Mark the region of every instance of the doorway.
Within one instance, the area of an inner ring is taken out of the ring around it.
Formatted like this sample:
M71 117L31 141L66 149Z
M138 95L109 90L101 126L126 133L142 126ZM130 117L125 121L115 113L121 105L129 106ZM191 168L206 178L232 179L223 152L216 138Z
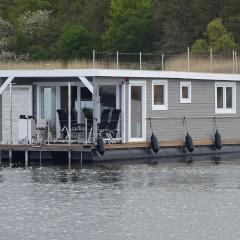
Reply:
M128 133L129 137L129 141L145 141L146 139L146 85L145 81L131 81L129 85L129 129Z

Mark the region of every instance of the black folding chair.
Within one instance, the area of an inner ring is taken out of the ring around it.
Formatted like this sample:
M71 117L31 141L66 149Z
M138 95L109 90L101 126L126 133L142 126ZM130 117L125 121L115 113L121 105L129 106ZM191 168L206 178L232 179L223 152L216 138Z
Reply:
M118 132L118 125L120 117L121 111L120 109L115 109L112 111L111 120L106 130L106 134L109 138L112 143L115 143L114 137L115 139Z
M64 110L58 109L57 111L59 120L60 128L61 128L60 132L56 138L54 142L55 144L56 142L59 138L65 139L67 136L69 132L68 131L68 112Z
M61 128L60 132L56 138L54 142L55 144L57 140L62 139L66 140L67 137L69 137L68 122L68 111L66 110L58 109L57 111L59 119L60 127ZM78 134L81 132L82 132L81 126L77 121L77 111L75 110L71 110L71 134L73 133L72 137L73 136L74 138L74 133L78 138Z
M109 115L111 110L107 109L104 109L102 112L101 117L100 124L99 122L98 129L98 133L101 135L106 132L106 131L108 124Z

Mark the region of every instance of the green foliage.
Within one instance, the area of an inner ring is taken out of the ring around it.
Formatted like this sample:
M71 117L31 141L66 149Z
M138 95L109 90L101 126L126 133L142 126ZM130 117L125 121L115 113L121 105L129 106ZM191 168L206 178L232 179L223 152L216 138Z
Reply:
M240 0L216 0L212 1L206 0L0 0L0 51L5 51L7 56L24 55L28 56L32 59L53 59L57 58L70 59L91 57L93 48L101 52L103 48L108 51L135 52L159 52L167 50L181 52L186 52L187 46L192 46L192 53L203 54L211 48L215 51L229 51L233 49L237 50L240 43Z
M51 7L51 5L49 1L47 0L15 0L12 5L9 11L10 18L13 23L16 23L19 16L24 13L30 11L34 11L42 9L50 9Z
M208 50L208 44L206 40L204 39L197 39L194 43L192 47L192 53L197 55L200 54L206 54L206 53Z
M17 54L24 54L29 53L29 46L30 46L29 42L24 33L20 32L21 31L16 31L16 33L12 36L8 38L8 50Z
M238 46L235 41L231 33L230 34L224 26L221 19L217 18L209 23L207 27L207 29L204 35L205 35L205 39L196 40L193 46L192 52L195 53L203 52L211 48L215 52L228 52L238 48Z
M103 36L104 45L106 49L114 51L118 50L127 52L131 52L146 51L152 49L152 43L153 35L152 37L153 23L152 4L152 0L113 0L111 6L110 19L109 23L109 27L107 31Z
M63 29L62 33L60 35L59 39L58 48L59 56L64 59L69 60L67 59L85 58L89 58L91 55L92 50L95 48L94 39L93 34L92 34L84 27L80 25L76 24L67 24Z

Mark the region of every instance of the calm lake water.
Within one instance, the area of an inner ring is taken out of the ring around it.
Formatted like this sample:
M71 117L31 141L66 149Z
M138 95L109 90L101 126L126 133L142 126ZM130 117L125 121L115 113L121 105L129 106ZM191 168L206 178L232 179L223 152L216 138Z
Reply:
M85 240L132 239L143 240L152 239L205 240L209 239L226 240L240 238L240 160L227 157L220 164L216 164L210 159L205 159L188 164L183 162L172 161L155 164L140 163L136 164L128 163L84 166L69 170L61 167L31 168L27 169L21 168L0 168L0 240L43 240L54 239L59 240L78 239Z

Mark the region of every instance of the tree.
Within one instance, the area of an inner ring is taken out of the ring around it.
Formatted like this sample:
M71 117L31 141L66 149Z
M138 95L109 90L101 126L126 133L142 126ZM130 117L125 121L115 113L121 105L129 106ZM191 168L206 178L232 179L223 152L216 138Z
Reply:
M89 32L86 28L81 25L75 24L68 24L64 26L62 33L61 33L59 38L58 47L59 57L60 57L67 60L69 59L82 58L88 58L92 55L92 51L95 47L95 42L93 34Z
M45 10L38 10L33 12L29 11L25 12L24 14L20 15L18 19L18 23L19 27L18 26L19 31L20 31L25 34L26 37L31 41L33 41L40 38L48 32L47 30L48 30L50 19L50 13L52 12ZM47 34L46 36L43 37L47 37ZM41 38L40 41L42 40Z
M110 15L109 27L107 31L103 36L104 47L108 50L115 51L117 50L122 51L129 52L148 51L152 49L153 37L153 23L152 4L152 0L113 0L111 4Z
M204 33L205 37L205 39L196 40L192 47L193 49L193 53L202 51L206 50L206 45L208 49L212 48L214 52L226 52L231 51L238 48L238 46L235 41L231 33L227 31L227 30L224 26L221 19L217 18L208 24L206 32Z
M9 14L8 14L10 19L13 23L17 23L18 19L19 16L29 11L32 12L39 10L48 9L52 8L51 7L51 5L49 1L47 0L14 0L10 9L9 10ZM4 0L6 1L8 0Z
M6 37L7 37L12 34L14 29L13 25L9 22L4 20L0 17L0 39Z

